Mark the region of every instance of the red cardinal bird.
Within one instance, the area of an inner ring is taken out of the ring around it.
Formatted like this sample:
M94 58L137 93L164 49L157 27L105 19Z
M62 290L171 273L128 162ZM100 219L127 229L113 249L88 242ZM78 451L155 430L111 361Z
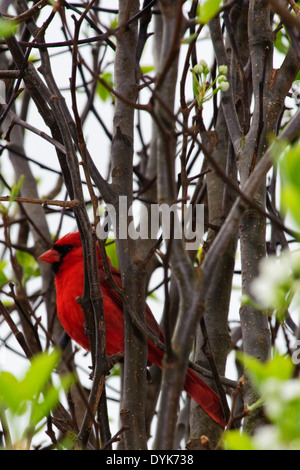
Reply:
M83 294L84 275L83 251L79 232L75 232L66 235L55 243L53 248L41 255L39 259L52 265L56 274L55 281L57 297L57 313L63 327L69 336L86 350L90 349L88 337L85 333L84 326L85 319L82 309L75 299ZM99 250L97 246L97 258L99 273L99 278L103 295L104 309L106 328L106 349L108 356L124 351L124 334L122 300L112 288L106 278ZM187 393L218 423L225 427L226 423L219 396L192 370L188 367L184 388ZM161 368L164 353L148 339L148 361ZM148 327L164 342L164 336L149 307L146 305L146 319ZM111 265L112 276L117 285L121 287L121 281L120 272Z

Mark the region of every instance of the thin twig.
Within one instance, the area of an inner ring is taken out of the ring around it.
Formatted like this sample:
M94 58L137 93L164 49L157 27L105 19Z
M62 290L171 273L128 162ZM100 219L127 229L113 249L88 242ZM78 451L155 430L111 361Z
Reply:
M22 22L26 21L30 18L32 17L38 12L45 6L49 4L48 0L41 0L36 3L30 8L17 16L13 16L8 14L3 14L3 16L14 23L20 24Z
M12 318L9 314L2 302L0 300L0 311L15 337L25 354L28 358L32 358L33 354L29 347L23 334L17 327Z
M27 203L45 205L49 205L63 207L73 208L78 207L79 203L77 200L66 201L56 200L44 199L21 197L18 196L13 198L13 202L23 203ZM12 201L11 196L0 196L0 201L4 202L8 202Z

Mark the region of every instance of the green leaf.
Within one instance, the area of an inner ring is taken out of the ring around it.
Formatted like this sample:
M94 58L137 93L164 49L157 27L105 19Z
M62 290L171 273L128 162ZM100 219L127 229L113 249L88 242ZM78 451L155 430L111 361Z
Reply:
M254 450L252 443L251 437L244 433L240 433L237 429L232 431L226 432L223 439L223 445L226 450Z
M284 381L276 379L268 379L264 384L264 393L266 398L265 403L265 407L266 413L271 422L280 430L282 438L288 442L290 442L296 439L300 440L300 383L299 379L292 379Z
M113 266L118 269L119 269L119 265L117 253L115 240L113 239L108 238L106 242L105 249L106 247L106 252L111 261Z
M17 25L13 20L9 20L4 18L0 18L0 39L2 39L10 36L15 33L17 29Z
M70 388L75 381L74 374L67 374L61 378L59 385L55 386L50 386L43 394L43 399L38 402L34 402L32 409L30 422L31 426L35 427L43 418L49 416L52 410L54 410L58 403L61 391L64 391Z
M21 175L18 182L12 185L11 190L10 198L10 202L13 202L18 195L24 181L24 175Z
M294 366L290 357L281 356L275 351L274 357L266 362L263 363L251 357L239 355L239 357L246 368L253 382L257 387L261 395L260 399L248 408L249 412L263 403L265 412L270 424L257 429L253 436L249 436L245 433L241 434L237 431L230 431L224 434L224 448L231 450L273 450L278 449L295 450L299 450L300 446L300 380L293 378Z
M194 33L192 34L187 37L183 39L182 39L181 43L184 44L189 44L195 40L198 36L198 34L196 33Z
M1 407L8 407L13 413L17 413L20 409L21 404L23 401L22 396L22 392L19 380L12 374L10 372L2 371L0 374L0 403Z
M289 211L297 225L300 226L300 222L299 203L300 199L299 198L299 188L294 187L296 186L288 185L290 186L283 187L281 191L282 200L285 212Z
M118 15L116 15L114 19L111 21L110 25L110 29L114 29L118 27Z
M112 97L111 93L105 85L99 82L98 83L97 88L97 92L101 100L105 102L109 97ZM100 74L100 78L111 88L113 88L113 84L112 73L108 72L107 72Z
M197 22L203 24L205 24L209 22L218 12L220 8L220 5L222 0L207 0L203 2L197 7Z
M4 272L5 267L7 266L7 262L5 261L0 261L0 287L7 283L8 281L8 279L5 273Z
M21 386L23 391L23 398L28 400L32 399L35 395L39 394L44 389L50 378L54 368L55 368L59 360L61 355L59 350L54 350L49 354L45 353L37 354L32 360L31 365L26 374L24 378L21 382Z
M277 354L271 359L264 363L253 357L237 352L237 357L242 363L246 368L254 384L258 389L262 388L264 381L270 378L275 378L282 381L287 380L291 378L294 370L294 365L290 357L288 357Z
M1 201L0 204L0 213L3 214L3 215L8 213L8 209Z
M71 435L71 431L69 431L67 436L63 438L62 439L62 440L58 442L54 448L54 449L61 450L73 450L75 445L77 441L77 436L72 434Z
M289 146L284 142L277 147L277 158L279 165L282 182L282 187L281 191L283 211L289 211L294 220L300 228L300 213L299 209L300 199L300 174L299 170L300 162L300 140L296 144Z
M9 198L9 202L7 206L3 205L5 204L0 203L0 213L7 214L8 214L10 208L16 197L18 196L19 192L24 180L24 175L21 175L18 182L12 185L11 190L11 192ZM1 24L1 17L0 19L0 26Z
M155 293L154 292L150 292L150 294L148 294L148 298L153 299L151 300L159 301L159 299Z
M284 55L286 55L288 51L289 47L289 40L287 35L283 33L281 29L277 31L276 37L274 43L274 45L278 52L279 52Z
M154 66L141 66L141 70L143 74L146 74L151 72L154 71Z
M120 364L118 363L113 366L113 367L110 371L109 378L114 377L120 377L121 374L120 369Z
M18 262L22 268L23 272L23 282L24 284L30 279L33 277L38 277L40 274L39 266L37 262L34 257L30 254L24 251L20 250L16 250L16 257Z
M39 431L36 427L44 418L49 416L50 412L57 406L61 392L67 390L75 381L75 376L72 374L67 374L62 377L57 378L59 384L52 385L50 381L53 372L61 356L60 351L54 350L50 354L47 352L39 354L33 357L31 363L22 379L19 379L9 372L0 372L0 414L4 412L8 411L9 423L9 427L17 430L19 435L22 436L21 440L31 438L34 433Z

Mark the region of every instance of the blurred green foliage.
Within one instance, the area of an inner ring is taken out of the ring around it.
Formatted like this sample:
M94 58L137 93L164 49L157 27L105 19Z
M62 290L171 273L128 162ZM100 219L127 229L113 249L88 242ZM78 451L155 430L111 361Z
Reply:
M53 372L58 364L61 355L58 350L54 350L50 353L46 352L37 355L33 357L25 373L19 378L7 371L0 371L0 416L5 439L5 449L29 449L34 435L39 430L39 426L45 424L46 419L59 403L61 393L69 389L74 381L74 376L71 374L67 374L56 379L56 384L52 384L52 378Z

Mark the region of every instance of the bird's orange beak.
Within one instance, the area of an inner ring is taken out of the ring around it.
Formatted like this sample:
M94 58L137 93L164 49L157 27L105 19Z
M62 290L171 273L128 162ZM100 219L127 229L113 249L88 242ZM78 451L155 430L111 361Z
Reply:
M51 249L39 256L39 260L52 264L60 261L60 255L56 250L52 249Z

